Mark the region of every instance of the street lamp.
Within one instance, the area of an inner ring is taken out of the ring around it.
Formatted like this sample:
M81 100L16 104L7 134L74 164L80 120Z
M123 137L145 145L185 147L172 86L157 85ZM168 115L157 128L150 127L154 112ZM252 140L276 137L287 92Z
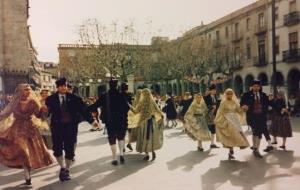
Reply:
M275 10L276 12L275 4L275 0L272 0L272 18L272 58L273 74L273 93L276 98L277 90L277 76L276 59L276 30L275 26L276 16Z

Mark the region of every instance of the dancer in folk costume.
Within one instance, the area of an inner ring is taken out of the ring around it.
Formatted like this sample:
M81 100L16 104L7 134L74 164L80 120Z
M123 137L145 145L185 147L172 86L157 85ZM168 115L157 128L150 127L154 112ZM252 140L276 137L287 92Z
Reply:
M77 141L78 124L86 118L86 114L85 105L80 97L70 93L67 90L67 83L66 78L62 78L56 81L57 92L53 94L46 99L46 105L48 109L50 117L51 123L51 131L53 147L54 155L60 167L59 180L63 182L71 179L70 174L70 168L73 163L75 155L75 145ZM63 158L63 150L65 154Z
M172 124L171 127L172 128L177 126L177 120L176 122L177 116L177 111L175 102L174 98L171 93L168 93L167 95L167 99L165 104L166 104L164 108L161 110L166 113L166 118L167 120L166 127L170 128L169 124L170 120Z
M123 122L126 120L128 111L129 110L129 106L123 96L119 91L118 86L118 79L112 78L109 83L110 87L109 91L101 96L96 103L90 106L89 108L92 112L100 108L101 110L101 119L103 123L105 123L106 129L107 127L109 145L110 145L112 153L112 160L111 164L116 167L119 163L116 156L117 152L117 148L116 144L118 140L119 151L120 155L119 159L121 164L125 163L124 153L125 143L125 139L127 128L127 124Z
M217 111L219 107L220 102L217 96L217 94L216 85L212 84L209 88L209 90L204 98L206 104L208 109L207 120L209 129L211 133L211 143L210 148L220 148L216 145L215 144L216 130L215 126L214 121Z
M198 151L202 151L204 150L202 144L203 141L210 141L211 139L210 133L207 122L206 117L207 112L208 110L202 95L200 94L196 94L192 103L188 109L185 115L184 119L187 123L184 125L186 133L194 140L198 140Z
M38 98L28 84L19 84L11 101L0 115L0 163L8 167L15 168L23 168L24 170L26 185L31 185L30 169L37 169L51 165L53 161L48 151L47 150L39 131L45 126L39 124L43 123L39 119L43 113L47 111L46 108L42 107Z
M286 104L284 92L280 91L279 91L276 98L274 100L272 96L272 98L270 102L273 109L273 114L270 131L271 134L274 138L274 142L271 144L277 144L277 137L282 137L283 139L282 145L278 147L284 150L286 149L286 140L288 137L292 137L292 129L290 120L289 115L289 110Z
M137 125L138 115L134 114L133 111L129 110L128 115L128 129L132 130L131 131L129 138L129 140L128 144L130 144L136 142L137 138L138 129L136 125ZM142 89L138 89L132 103L132 107L135 108L138 104L140 102L142 93Z
M252 86L250 91L246 93L241 97L241 101L240 103L245 112L246 110L247 124L252 128L253 136L253 148L252 146L254 156L258 158L262 158L262 156L259 151L260 143L263 133L266 138L268 145L266 149L264 149L265 152L269 152L273 150L273 147L271 143L271 139L267 127L267 120L268 108L270 104L269 99L269 97L263 92L262 91L261 84L259 80L255 80L252 82Z
M41 125L44 125L43 130L40 130L42 137L47 148L52 150L52 146L53 146L51 134L50 128L50 124L49 117L48 113L44 113L41 117ZM46 106L45 104L46 100L49 96L50 89L45 88L40 91L40 102L42 106Z
M240 106L239 102L233 90L231 89L227 89L224 94L221 102L216 117L214 121L216 126L217 141L222 143L225 148L229 148L229 152L228 157L230 159L234 159L234 152L233 148L236 147L243 149L249 146L249 144L242 130L242 126L246 124L245 113Z
M149 152L152 152L152 161L156 160L156 155L155 151L161 149L163 145L163 114L156 103L149 89L142 89L142 96L136 107L131 108L134 114L129 115L129 121L133 121L131 124L130 128L137 128L137 136L136 151L142 153L146 153L146 157L144 157L144 160L147 161L150 159Z

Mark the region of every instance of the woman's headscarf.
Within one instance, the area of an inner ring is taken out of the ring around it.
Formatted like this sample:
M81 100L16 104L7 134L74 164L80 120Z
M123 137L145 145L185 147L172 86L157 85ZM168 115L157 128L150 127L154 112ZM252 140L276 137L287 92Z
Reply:
M139 127L140 123L141 123L144 121L149 119L154 116L156 120L157 121L161 120L163 115L161 111L157 105L149 89L144 89L142 90L141 91L141 96L138 101L136 106L133 106L134 112L129 112L128 117L128 122L129 128L134 128Z
M205 102L202 95L200 94L196 94L194 97L194 99L192 103L188 109L187 113L186 113L185 117L192 116L194 116L195 113L197 108L199 108L203 109L203 111L206 115L205 111L206 113L207 111L208 110ZM201 100L200 105L197 101L197 97L200 97L201 95Z
M219 120L225 113L224 112L224 107L229 104L233 102L239 109L240 105L239 101L233 89L227 88L229 89L226 89L222 97L222 98L219 109L218 108L217 114L215 118L215 122ZM246 124L245 114L241 109L238 113L240 117L239 117L242 124ZM227 99L227 93L230 92L232 93L232 99L230 100Z
M19 104L21 100L23 91L27 89L30 91L28 99L35 101L39 108L41 108L41 104L36 94L31 88L29 84L19 84L16 89L14 94L11 100L5 108L0 114L0 132L5 130L11 126L14 120L13 112L17 107ZM41 120L33 116L32 120L35 125L35 126L40 127Z

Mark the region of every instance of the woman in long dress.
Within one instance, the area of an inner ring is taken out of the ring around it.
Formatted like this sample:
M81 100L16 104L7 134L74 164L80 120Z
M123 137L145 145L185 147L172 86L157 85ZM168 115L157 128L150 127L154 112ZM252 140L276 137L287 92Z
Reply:
M142 153L147 153L143 160L147 161L150 159L149 152L152 152L152 161L156 160L156 155L155 151L161 149L163 145L163 114L157 105L149 89L143 89L141 93L141 99L136 107L131 107L134 114L130 116L130 121L134 120L131 125L131 128L136 128L136 151Z
M131 129L131 132L129 136L128 144L130 144L136 142L137 138L137 133L138 129L136 125L137 125L137 122L136 122L138 115L134 114L132 110L129 110L128 115L128 128ZM142 91L141 89L138 89L135 96L133 101L132 103L132 107L135 108L137 106L141 99Z
M39 124L41 123L38 118L42 115L43 110L38 99L28 84L21 84L17 86L16 92L11 101L0 115L0 163L11 168L23 168L24 170L26 185L31 185L30 170L45 167L51 165L53 161L48 151L47 150L39 131Z
M234 155L234 147L238 147L242 149L248 147L249 144L243 132L241 127L245 124L245 114L242 110L240 106L239 102L233 90L231 89L227 89L224 94L219 108L216 117L214 121L217 129L216 131L217 137L217 141L223 144L224 147L229 149L228 159L235 159L233 155Z
M45 144L47 148L47 149L52 150L52 146L53 146L51 134L50 127L50 123L48 115L48 113L46 113L41 115L41 122L40 126L43 126L40 130L41 135ZM40 100L41 106L46 106L45 103L46 100L49 95L49 90L47 89L42 89L40 93Z
M193 140L198 141L198 151L203 151L202 141L210 141L211 139L210 133L206 119L206 115L208 111L208 110L202 95L200 94L196 94L194 98L194 100L188 109L185 115L184 119L187 123L184 125L186 133L190 136Z
M273 114L270 132L274 138L274 142L271 144L277 144L277 137L282 137L283 139L282 145L278 147L284 150L286 149L286 140L288 137L292 137L292 129L290 120L288 112L288 108L285 102L285 98L284 93L285 92L279 91L276 98L271 100L271 105L273 109Z

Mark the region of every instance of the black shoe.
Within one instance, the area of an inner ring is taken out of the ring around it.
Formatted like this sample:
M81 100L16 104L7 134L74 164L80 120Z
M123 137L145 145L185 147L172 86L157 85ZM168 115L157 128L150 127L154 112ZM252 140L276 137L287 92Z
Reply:
M124 164L125 162L124 156L120 156L120 164Z
M110 163L114 166L117 166L118 165L118 161L116 160L114 160Z
M127 148L131 151L133 151L133 149L131 145L132 144L127 144Z
M270 143L275 145L278 144L277 141L273 141L275 142Z
M149 161L150 158L149 155L146 156L142 159L145 161Z
M151 162L153 162L156 158L156 153L154 151L152 154L152 158Z
M199 152L203 152L205 150L203 148L197 147L197 149Z
M273 146L267 146L267 148L262 151L267 152L269 152L273 150L274 150Z
M214 144L210 145L211 150L212 149L217 148L220 148Z
M252 145L250 148L251 150L255 150L255 149Z
M24 185L30 186L31 184L32 186L31 179L30 177L29 179L25 179L25 181Z
M286 146L283 145L278 147L282 149L285 150L286 150Z
M69 175L69 170L66 170L65 172L64 181L68 181L71 180L70 173Z
M258 158L263 158L263 157L259 152L258 150L254 150L253 153L254 156Z
M229 161L230 160L234 160L236 158L232 155L234 154L229 153L228 156Z
M66 170L63 168L61 168L60 171L59 175L59 179L62 183L63 182L66 180L64 178Z

